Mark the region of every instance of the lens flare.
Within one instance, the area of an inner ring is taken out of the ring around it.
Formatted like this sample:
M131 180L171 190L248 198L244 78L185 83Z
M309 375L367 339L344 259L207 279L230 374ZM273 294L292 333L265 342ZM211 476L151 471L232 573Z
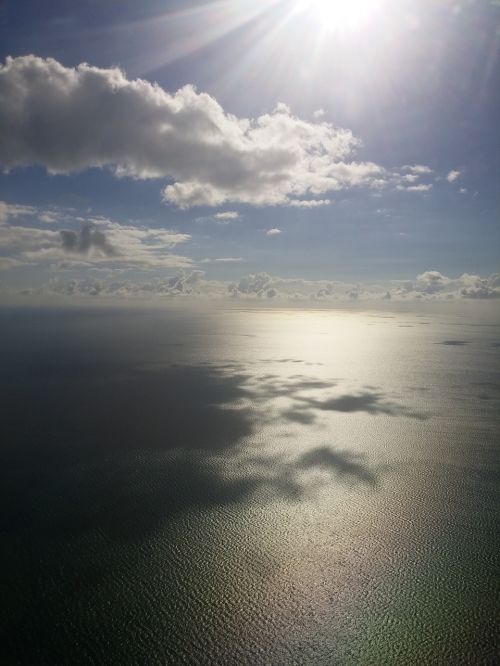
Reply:
M315 15L325 30L338 30L351 29L355 28L365 21L375 9L376 0L299 0L299 9Z

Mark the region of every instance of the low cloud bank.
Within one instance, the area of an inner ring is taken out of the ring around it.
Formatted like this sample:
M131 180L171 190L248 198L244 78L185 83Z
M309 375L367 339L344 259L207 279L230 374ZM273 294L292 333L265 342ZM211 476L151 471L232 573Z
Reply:
M167 278L155 278L144 281L135 281L108 276L102 279L95 278L71 279L55 277L42 287L24 292L33 295L93 296L124 298L157 298L168 297L210 299L235 299L332 302L385 300L408 301L417 300L500 299L500 274L494 274L488 277L465 274L457 278L449 278L436 271L429 271L421 274L413 281L394 282L388 289L385 285L358 284L338 281L293 279L276 277L266 273L251 274L231 282L207 279L203 270L187 270Z

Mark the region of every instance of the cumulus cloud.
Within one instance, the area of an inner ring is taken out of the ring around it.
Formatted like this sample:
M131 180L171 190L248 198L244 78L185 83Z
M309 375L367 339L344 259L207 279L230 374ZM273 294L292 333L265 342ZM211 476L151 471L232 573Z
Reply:
M447 277L437 271L427 271L417 276L416 285L417 290L429 294L434 294L442 291L450 284L451 280Z
M234 297L242 295L262 296L268 289L272 288L272 277L266 273L250 274L242 278L238 282L234 282L228 285L228 292Z
M38 293L68 296L85 296L119 298L147 298L209 296L213 294L221 294L224 288L218 281L208 281L204 279L204 272L199 270L183 271L171 277L165 278L156 278L146 281L117 280L112 278L100 280L95 278L89 278L66 280L54 278Z
M465 274L457 278L450 278L437 271L427 271L417 276L416 281L403 281L388 290L385 285L373 284L360 285L338 281L321 280L285 279L263 273L249 275L229 284L226 291L234 298L264 298L271 297L285 299L316 300L324 302L332 301L367 300L411 300L488 299L500 298L500 275L494 274L487 278Z
M482 277L465 273L457 278L448 277L436 271L427 271L421 274L413 281L409 280L397 282L388 289L387 285L373 284L354 284L340 281L322 280L307 280L299 278L282 278L265 273L250 274L232 282L207 279L202 270L182 270L174 276L140 281L120 279L110 276L100 279L90 277L71 279L53 278L44 286L29 291L33 295L58 294L68 296L83 296L119 298L149 298L174 297L181 298L263 300L274 299L286 301L320 302L325 305L329 303L356 301L405 301L422 300L435 301L455 299L500 299L500 274L494 274L488 277Z
M165 178L173 181L164 188L164 200L183 208L199 205L218 206L230 201L258 205L287 205L329 192L357 186L380 188L392 183L394 175L375 162L353 162L353 153L360 143L348 129L341 129L316 117L312 123L296 117L286 105L280 104L271 112L254 119L240 118L226 112L214 98L187 85L171 95L158 85L140 79L130 80L117 68L103 69L84 64L69 69L53 59L44 59L32 55L7 59L0 69L0 156L4 168L35 164L43 165L52 173L68 173L91 167L111 167L116 175L137 178ZM429 174L429 168L418 165L407 169Z
M461 173L460 171L456 170L452 170L447 174L446 179L449 183L451 183L455 181L460 177Z
M415 298L437 300L462 299L491 299L500 298L500 276L496 274L485 277L465 273L458 277L454 278L446 276L435 270L425 272L417 276L415 282L407 281L401 283L390 292L393 297L406 300Z
M307 280L300 278L282 278L263 272L244 276L240 280L229 283L226 290L229 295L234 298L279 298L287 300L316 300L347 300L357 297L359 290L358 286L348 283L324 280Z
M500 274L494 274L486 278L475 275L471 275L464 273L459 280L462 285L460 289L460 294L463 298L476 299L493 299L500 298Z
M266 233L267 236L272 236L281 234L282 232L280 229L276 228L272 228L266 231Z

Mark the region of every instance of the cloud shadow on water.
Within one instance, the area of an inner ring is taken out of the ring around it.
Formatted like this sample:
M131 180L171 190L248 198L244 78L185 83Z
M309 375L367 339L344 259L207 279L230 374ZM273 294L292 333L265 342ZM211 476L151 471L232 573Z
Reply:
M377 483L377 477L374 471L369 469L364 462L364 458L349 451L338 451L326 446L318 447L302 455L299 461L299 466L306 469L317 468L331 471L341 478L343 477L375 487Z
M65 361L56 358L40 371L1 386L0 397L5 407L3 429L6 444L1 452L2 501L1 524L7 533L32 531L74 538L97 529L115 538L138 541L159 527L168 524L169 517L192 508L207 508L246 501L263 488L271 489L271 496L299 499L305 491L302 471L315 467L366 483L373 477L349 452L338 452L323 446L296 459L278 460L266 454L238 474L226 476L227 465L237 469L244 449L241 445L259 429L266 418L266 399L331 387L333 383L297 376L277 382L253 384L249 375L209 366L173 366L157 370L138 368L126 370L115 364L80 368L77 362L65 368ZM285 418L309 426L315 421L315 410L334 408L336 403L308 399L307 407L289 413ZM373 411L377 402L364 397L364 407ZM345 404L341 398L337 405L342 409Z
M390 401L382 391L366 390L358 393L350 393L324 399L298 396L294 408L285 412L285 416L291 420L300 421L301 415L305 415L304 422L310 422L313 412L310 410L345 413L345 414L362 412L372 415L382 414L397 417L406 417L421 420L427 420L429 416L423 413L411 410L402 404Z
M349 404L345 398L321 398L337 386L338 380L298 374L262 373L261 364L225 361L219 366L209 362L189 365L170 364L178 352L165 352L164 342L179 343L183 329L181 320L169 319L168 330L156 314L138 318L127 313L37 311L0 313L2 328L0 395L3 416L0 455L0 523L5 533L71 539L99 531L110 537L135 542L168 525L171 518L183 512L246 502L266 488L268 498L300 499L307 491L307 474L314 468L332 471L332 482L348 477L365 484L372 472L349 452L320 446L318 453L310 450L307 427L315 427L320 412L327 410L396 414L397 406L384 402L382 394L362 394ZM249 441L276 417L305 429L292 435L287 458L276 458L263 444L261 460L245 466ZM276 359L284 365L301 363L301 359ZM288 412L276 404L289 400Z
M125 373L121 369L96 368L90 377L86 368L80 375L78 366L73 366L73 372L51 373L47 376L32 377L28 384L19 382L17 386L3 391L1 397L6 408L7 418L3 426L7 441L16 442L16 446L30 446L30 456L39 457L56 450L58 456L72 455L79 449L109 452L114 449L123 450L219 450L232 447L244 437L251 435L252 427L247 410L226 408L236 401L251 395L244 387L244 377L237 374L225 375L213 369L193 366L172 367L156 371L133 369Z

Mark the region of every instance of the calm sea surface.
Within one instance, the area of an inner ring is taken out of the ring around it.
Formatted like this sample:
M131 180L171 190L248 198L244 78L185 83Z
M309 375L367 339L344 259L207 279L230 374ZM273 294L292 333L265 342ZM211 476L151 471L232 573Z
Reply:
M371 312L269 309L187 311L183 310L9 309L0 310L0 503L1 537L0 664L253 664L494 664L499 652L499 538L500 325L492 310L463 314L444 307L441 312Z

